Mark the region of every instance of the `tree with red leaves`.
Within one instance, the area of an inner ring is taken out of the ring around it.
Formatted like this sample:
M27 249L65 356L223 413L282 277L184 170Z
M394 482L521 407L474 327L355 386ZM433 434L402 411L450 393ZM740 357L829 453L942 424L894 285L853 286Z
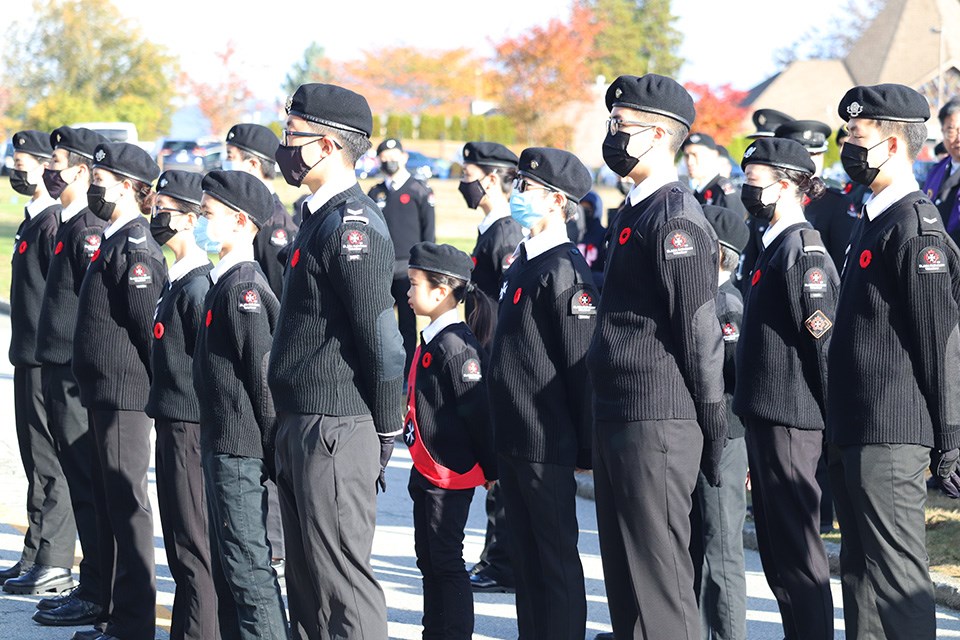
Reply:
M695 130L712 136L718 144L727 145L740 131L744 119L749 112L749 108L739 106L748 92L735 89L729 84L712 87L706 84L689 82L684 85L696 102L696 120L694 126Z

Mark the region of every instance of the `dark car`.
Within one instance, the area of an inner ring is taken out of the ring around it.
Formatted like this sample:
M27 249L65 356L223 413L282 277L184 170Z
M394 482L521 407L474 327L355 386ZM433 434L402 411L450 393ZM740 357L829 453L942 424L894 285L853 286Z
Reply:
M448 161L436 158L429 157L417 151L407 151L408 157L406 166L407 170L416 178L422 181L432 178L445 179L450 177L450 172L452 163Z
M5 143L3 150L2 163L0 166L0 176L5 176L9 175L14 166L14 148L12 140Z
M221 167L222 159L225 154L223 144L217 141L206 142L202 143L194 140L165 140L158 153L157 160L162 170L174 169L204 173Z

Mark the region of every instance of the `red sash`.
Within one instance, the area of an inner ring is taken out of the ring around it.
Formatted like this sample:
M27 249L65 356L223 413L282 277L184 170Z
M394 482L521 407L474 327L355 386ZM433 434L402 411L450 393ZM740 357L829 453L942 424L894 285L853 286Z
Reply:
M416 416L416 385L417 370L420 364L421 347L417 346L408 377L408 412L405 420L404 435L404 440L408 446L415 467L428 481L440 488L457 490L470 489L484 484L485 476L479 464L475 464L467 473L462 474L445 467L436 462L422 442Z

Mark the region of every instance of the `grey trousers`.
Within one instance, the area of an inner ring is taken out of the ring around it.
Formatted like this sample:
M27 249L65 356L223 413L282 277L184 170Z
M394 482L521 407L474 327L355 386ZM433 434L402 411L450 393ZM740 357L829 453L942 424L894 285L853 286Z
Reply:
M276 441L276 469L286 547L286 577L292 637L298 640L350 639L355 640L387 640L387 629L385 596L372 571L371 556L376 517L376 482L379 475L379 442L371 415L342 417L293 414L279 414Z
M917 445L897 445L878 444L840 447L830 445L829 468L837 515L842 533L840 563L846 636L854 640L872 638L927 640L936 637L935 605L926 549L924 507L927 495L924 474L930 462L929 448Z

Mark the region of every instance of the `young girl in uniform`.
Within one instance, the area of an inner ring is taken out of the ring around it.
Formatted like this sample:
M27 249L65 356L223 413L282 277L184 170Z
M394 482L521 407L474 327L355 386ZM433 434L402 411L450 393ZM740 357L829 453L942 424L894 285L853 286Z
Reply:
M423 638L470 639L474 623L472 591L463 558L464 531L475 487L482 485L489 489L497 477L484 372L486 358L480 344L489 339L493 318L492 303L469 281L473 264L469 256L451 246L424 242L412 247L409 265L409 304L417 315L428 317L431 322L422 332L422 342L415 354L408 381L408 411L403 435L414 462L408 489L414 504L415 546L417 564L423 576ZM468 297L473 308L469 319L474 331L459 319L458 304Z

